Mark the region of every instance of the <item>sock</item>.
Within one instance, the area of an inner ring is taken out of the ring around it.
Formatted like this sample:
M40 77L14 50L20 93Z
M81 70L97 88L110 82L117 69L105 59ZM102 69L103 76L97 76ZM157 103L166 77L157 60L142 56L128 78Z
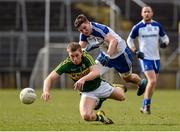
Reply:
M151 103L151 99L144 99L143 102L143 107L146 105L150 105Z
M97 115L96 113L96 120L94 121L103 121L103 117L101 115Z

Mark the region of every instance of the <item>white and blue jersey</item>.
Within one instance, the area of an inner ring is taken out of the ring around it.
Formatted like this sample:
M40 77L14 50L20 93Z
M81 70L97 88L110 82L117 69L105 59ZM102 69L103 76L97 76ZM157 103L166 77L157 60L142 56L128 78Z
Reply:
M105 41L105 38L108 33L110 33L116 38L118 43L117 45L117 49L116 53L113 54L110 58L110 60L107 66L110 68L114 68L115 69L120 73L124 75L130 74L132 70L132 57L130 49L127 46L125 41L116 33L109 27L105 25L94 22L89 23L91 24L92 32L89 36L85 36L85 35L81 33L80 36L80 41L84 41L91 45L97 45L101 48L100 49L101 52L97 58L96 63L100 64L97 62L99 57L106 55L107 55L108 44L109 43ZM102 72L104 72L103 70Z
M132 28L131 32L128 38L128 40L133 39L133 40L137 37L138 37L139 47L140 51L144 53L144 58L150 60L156 60L160 59L159 50L159 38L162 42L167 43L169 43L169 40L162 27L161 24L153 20L149 23L146 23L142 20ZM128 43L129 47L131 44L129 44L131 41L130 41L126 43Z
M89 36L86 36L81 33L80 36L80 41L84 41L89 43L87 44L94 45L98 45L100 46L100 50L105 54L107 53L108 46L106 41L105 40L106 35L109 33L110 33L117 39L118 43L117 48L117 52L112 55L111 58L115 58L117 57L124 52L124 51L127 46L124 40L116 33L109 27L102 24L101 24L94 22L89 23L91 24L92 32Z
M127 43L130 48L133 46L134 46L134 40L137 36L139 44L139 50L144 53L144 59L140 61L141 68L143 72L149 70L153 70L157 73L159 73L160 67L160 62L159 45L159 41L163 41L162 42L167 44L168 46L169 40L169 39L160 23L157 22L153 20L149 23L145 23L143 20L141 21L133 27L127 40Z

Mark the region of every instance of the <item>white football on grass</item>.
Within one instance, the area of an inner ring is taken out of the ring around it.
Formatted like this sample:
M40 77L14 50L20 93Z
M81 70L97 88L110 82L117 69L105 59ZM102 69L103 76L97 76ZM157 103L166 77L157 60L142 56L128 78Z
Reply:
M35 101L37 96L36 95L35 90L31 88L25 88L21 90L19 97L20 97L20 101L25 104L31 104Z

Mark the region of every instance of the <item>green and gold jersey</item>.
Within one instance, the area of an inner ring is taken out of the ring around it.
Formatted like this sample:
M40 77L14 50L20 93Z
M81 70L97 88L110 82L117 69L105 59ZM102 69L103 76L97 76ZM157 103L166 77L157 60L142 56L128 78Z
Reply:
M56 67L55 71L60 75L64 73L67 73L74 82L78 81L81 78L86 75L90 72L90 66L94 65L96 64L94 60L91 55L84 51L83 54L82 58L82 62L78 65L73 64L69 57L67 58ZM100 77L99 77L95 78L96 79L90 81L86 81L82 90L82 92L86 92L95 90L96 89L100 86L101 81Z

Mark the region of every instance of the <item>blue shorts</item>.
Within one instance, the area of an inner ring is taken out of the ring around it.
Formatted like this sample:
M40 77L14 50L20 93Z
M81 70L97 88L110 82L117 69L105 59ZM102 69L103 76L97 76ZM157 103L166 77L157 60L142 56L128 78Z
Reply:
M154 73L159 73L160 71L160 60L151 60L143 59L145 60L140 60L140 64L142 72L146 71L153 70L156 72Z
M132 65L133 59L130 49L127 47L123 53L116 58L112 59L109 60L111 61L109 61L107 66L110 68L114 68L116 70L120 73L126 73L130 71L132 71ZM97 61L99 57L104 56L106 55L102 52L98 55L97 59Z

